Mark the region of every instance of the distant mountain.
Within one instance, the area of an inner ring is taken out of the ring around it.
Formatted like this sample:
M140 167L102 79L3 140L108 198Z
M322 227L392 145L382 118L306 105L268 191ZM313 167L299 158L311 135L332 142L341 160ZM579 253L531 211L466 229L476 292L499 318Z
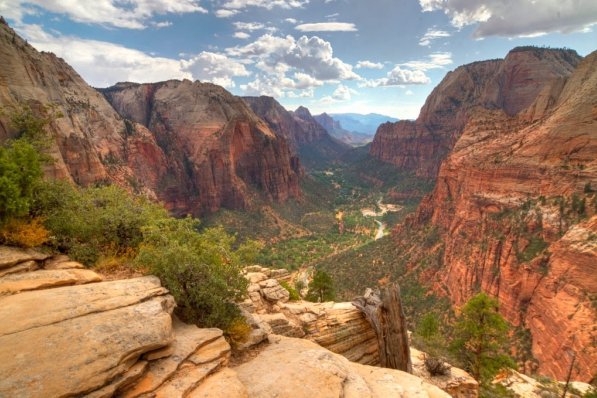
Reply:
M339 158L350 149L348 145L333 137L315 120L307 108L300 107L293 112L289 112L272 97L263 96L259 97L241 97L258 116L263 119L275 134L286 138L292 150L298 154L302 165L309 169L318 168Z
M387 122L396 122L400 119L398 119L384 115L373 113L368 114L348 113L333 113L329 115L341 124L342 128L350 132L363 134L367 136L374 136L379 126L380 125Z
M336 120L326 113L314 116L313 117L320 125L324 127L331 136L345 143L354 147L357 147L365 145L372 141L373 136L372 135L356 132L349 131L343 128L340 122Z

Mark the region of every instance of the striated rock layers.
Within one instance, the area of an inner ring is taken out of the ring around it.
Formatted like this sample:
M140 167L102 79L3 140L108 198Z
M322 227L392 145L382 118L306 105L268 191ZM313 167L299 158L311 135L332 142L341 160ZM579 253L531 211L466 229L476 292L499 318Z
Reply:
M216 211L221 207L234 208L244 208L250 203L250 187L257 188L271 200L282 201L300 194L298 185L300 169L298 158L292 155L285 139L275 135L265 123L255 115L242 99L233 96L224 89L216 85L196 82L171 80L166 82L151 84L121 83L109 88L101 90L109 101L122 116L143 125L152 131L168 160L167 170L160 180L162 196L172 209L184 212Z
M335 397L339 396L372 397L450 397L447 393L419 377L395 370L378 368L355 363L310 341L271 335L262 350L256 351L251 360L235 368L229 367L230 347L220 329L202 329L171 318L174 300L153 276L103 282L96 273L96 279L66 277L32 291L4 291L0 297L0 397L61 397L82 396L92 398L120 397L125 398L145 397L168 398L198 397L229 398L258 397ZM51 271L81 270L81 265L62 257L51 258L43 254L0 246L1 284L8 276L17 275L23 280L36 280L36 274ZM267 290L276 298L275 290Z
M315 303L304 301L289 301L289 293L279 282L289 282L291 276L287 270L279 269L274 270L258 266L252 266L245 269L245 276L249 281L249 297L240 305L252 329L249 339L242 348L245 349L271 339L272 334L290 337L300 337L313 342L353 362L366 365L380 366L378 338L374 329L361 310L351 303ZM431 376L423 364L425 354L411 348L410 357L414 374L458 398L478 398L479 388L478 384L467 372L453 367L449 375L441 376Z
M300 155L301 161L306 167L312 167L323 162L335 160L351 148L348 145L332 137L313 117L307 108L299 107L295 112L289 112L272 97L262 96L260 97L242 97L245 101L258 116L264 120L277 135L285 137L289 142L294 151Z
M447 294L456 305L461 305L481 288L500 299L502 313L512 324L528 330L530 340L526 347L538 363L524 365L524 370L565 380L573 355L579 368L572 373L573 380L590 381L597 373L597 349L594 343L597 339L595 298L597 290L597 176L597 51L585 58L569 77L551 85L544 85L543 90L517 88L518 97L502 99L503 108L495 110L479 110L469 118L453 150L442 164L434 191L422 202L412 223L421 225L430 222L442 232L445 242L442 267L425 273L438 291ZM524 95L528 90L539 93L532 102L525 101ZM507 58L524 56L521 52L513 52Z
M371 155L385 162L391 163L425 178L435 178L442 160L446 157L462 134L465 126L471 117L477 113L479 108L504 111L506 115L513 116L535 104L527 117L533 119L540 118L548 107L552 105L562 87L564 82L581 60L577 53L571 50L558 50L520 47L513 50L503 59L478 62L462 66L449 73L428 97L416 121L400 121L396 123L384 123L378 129L370 149Z
M104 92L113 103L114 108L101 93L87 85L77 73L61 59L50 53L39 53L4 23L0 23L0 56L2 63L0 74L0 105L9 111L20 103L26 103L37 113L46 105L52 104L63 116L50 124L49 129L55 141L50 152L56 161L48 166L48 175L69 180L82 185L112 182L165 202L166 206L179 214L212 212L222 207L242 208L250 204L252 191L262 193L267 199L281 201L300 195L298 182L300 169L298 159L292 155L284 138L278 137L240 100L219 87L209 84L172 81L149 85L120 84ZM0 117L0 142L15 135L5 115Z

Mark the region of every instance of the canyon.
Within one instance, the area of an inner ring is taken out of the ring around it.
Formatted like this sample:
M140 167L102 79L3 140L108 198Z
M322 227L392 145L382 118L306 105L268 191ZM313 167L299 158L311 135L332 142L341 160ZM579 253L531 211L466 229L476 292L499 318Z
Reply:
M441 163L433 192L424 199L414 216L408 221L410 226L432 225L439 229L443 243L442 266L424 273L423 279L440 294L447 296L456 307L461 306L479 289L499 298L501 312L512 324L528 330L532 343L530 350L536 362L524 370L564 379L572 361L578 364L577 378L587 382L595 377L597 352L593 343L596 338L594 297L597 287L596 195L591 187L597 186L597 120L595 112L597 101L597 52L580 61L565 50L521 50L510 52L504 62L492 61L459 68L461 74L472 69L497 70L498 78L511 83L490 103L494 106L476 110L451 127L451 140L456 139L452 149ZM519 84L514 76L499 74L509 65L518 65L518 73L528 78L527 63L538 76L530 86ZM429 110L437 98L449 94L441 92L445 82L431 95L421 113L421 120L432 121ZM425 144L419 155L428 159L412 168L430 173L438 166L428 164L429 147ZM544 68L537 67L537 54L543 54ZM469 110L465 107L452 112L463 117ZM461 87L464 98L474 94ZM379 133L384 136L389 126L381 126ZM397 154L398 163L408 158Z
M49 128L53 141L50 152L54 160L46 169L47 175L72 181L83 186L112 182L161 201L175 214L206 214L222 208L245 208L251 205L254 195L260 195L270 201L282 201L300 196L299 179L301 168L299 160L291 151L285 138L278 136L239 99L218 86L188 81L171 81L147 85L125 83L103 90L104 95L91 87L63 60L50 53L40 53L22 39L5 23L0 23L0 54L4 65L0 73L0 103L8 112L25 104L40 114L47 105L52 105L53 114L61 116L50 122ZM0 138L4 140L15 135L7 115L0 117Z

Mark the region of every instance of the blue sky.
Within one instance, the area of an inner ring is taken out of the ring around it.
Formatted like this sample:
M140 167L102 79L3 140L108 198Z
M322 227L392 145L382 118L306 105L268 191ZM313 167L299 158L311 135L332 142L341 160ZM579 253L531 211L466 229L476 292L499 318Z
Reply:
M314 112L375 112L401 118L415 118L428 95L449 70L473 61L504 57L511 48L521 45L534 45L572 48L585 55L597 49L597 1L592 0L180 0L0 0L0 12L18 32L39 50L52 51L72 65L90 85L103 88L119 81L154 82L173 78L209 81L222 85L236 95L272 95L290 110L304 104Z

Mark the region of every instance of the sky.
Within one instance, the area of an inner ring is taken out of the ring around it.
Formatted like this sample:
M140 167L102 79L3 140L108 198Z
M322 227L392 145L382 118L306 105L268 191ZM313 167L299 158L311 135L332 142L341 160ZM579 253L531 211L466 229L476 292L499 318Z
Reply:
M301 105L308 107L312 113L379 113L403 119L415 119L427 96L449 71L469 62L505 57L509 50L519 45L530 45L572 48L583 56L597 49L597 0L178 0L0 0L0 12L15 30L39 50L50 51L63 58L93 87L107 87L121 81L154 82L172 79L188 79L219 84L236 95L268 95L274 97L291 111Z

